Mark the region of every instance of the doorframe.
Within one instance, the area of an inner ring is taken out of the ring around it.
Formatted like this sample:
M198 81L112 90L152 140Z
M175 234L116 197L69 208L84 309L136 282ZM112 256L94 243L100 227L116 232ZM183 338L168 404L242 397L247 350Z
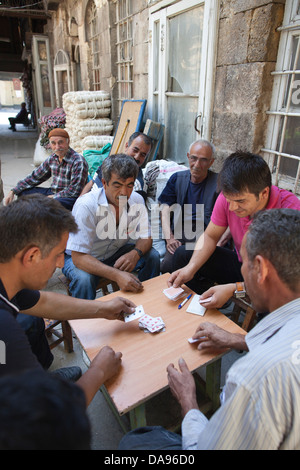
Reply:
M210 140L211 136L215 81L219 24L220 6L220 0L183 0L176 2L169 0L165 0L149 8L149 62L148 85L148 112L151 119L153 119L154 93L154 43L155 23L160 22L160 26L159 39L160 43L159 66L160 74L164 79L164 84L160 79L158 95L158 110L159 121L165 125L166 111L166 101L165 92L167 84L166 68L167 52L166 47L167 43L166 38L167 17L182 13L197 6L204 5L203 34L200 72L200 83L198 99L198 116L201 115L201 119L198 119L198 127L200 132L195 131L195 139L200 138Z

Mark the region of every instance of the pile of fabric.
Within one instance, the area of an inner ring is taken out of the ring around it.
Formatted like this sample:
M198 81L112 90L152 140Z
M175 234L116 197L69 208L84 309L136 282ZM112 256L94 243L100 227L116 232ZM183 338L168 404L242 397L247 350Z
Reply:
M79 153L83 154L84 150L89 149L99 150L109 143L112 143L113 139L110 135L113 130L113 124L110 119L111 107L111 98L109 93L102 91L79 91L77 92L68 92L63 95L63 107L66 114L66 124L65 128L70 136L70 146Z

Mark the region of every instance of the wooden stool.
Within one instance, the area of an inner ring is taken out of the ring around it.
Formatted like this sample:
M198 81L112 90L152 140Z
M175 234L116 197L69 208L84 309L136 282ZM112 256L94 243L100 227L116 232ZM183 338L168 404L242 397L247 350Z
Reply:
M253 308L251 304L250 298L247 295L243 298L238 298L232 297L231 300L235 304L232 311L231 318L231 319L237 323L238 323L239 317L242 310L245 311L245 317L241 326L244 330L248 332L252 327L257 313Z
M59 338L49 344L51 350L52 349L62 342L64 342L64 347L67 352L73 352L73 344L72 331L68 321L64 320L60 321L61 320L54 320L44 319L45 325L45 330L47 337L55 336ZM60 333L56 328L60 323L62 331Z

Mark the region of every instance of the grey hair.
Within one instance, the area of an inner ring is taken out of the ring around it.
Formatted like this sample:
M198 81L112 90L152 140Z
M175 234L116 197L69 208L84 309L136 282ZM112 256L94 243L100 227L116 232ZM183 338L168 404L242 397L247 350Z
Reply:
M251 224L247 233L245 246L249 260L251 263L258 254L269 260L276 270L279 277L292 291L296 291L299 287L300 279L300 212L292 209L272 209L257 212L254 216Z
M101 167L102 171L102 176L106 183L109 183L112 173L117 174L123 181L131 177L135 179L138 177L139 168L133 157L125 154L117 154L115 155L111 155L106 158L103 162Z
M216 150L214 144L204 139L198 139L191 143L189 147L189 153L190 153L192 146L196 144L201 144L205 146L207 146L211 149L212 153L212 158L214 155Z

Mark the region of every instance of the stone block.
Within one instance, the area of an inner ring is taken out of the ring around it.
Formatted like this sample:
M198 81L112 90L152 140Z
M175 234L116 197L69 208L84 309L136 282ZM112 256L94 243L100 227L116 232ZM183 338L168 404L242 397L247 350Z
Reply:
M276 61L279 41L280 37L280 33L276 31L282 22L284 11L283 6L278 4L270 4L254 10L251 25L248 49L248 62L255 62L260 61L264 62L271 61Z
M233 7L235 13L243 12L271 4L280 4L284 5L285 4L285 0L232 0L232 9Z
M251 12L245 12L226 18L220 20L217 61L217 65L237 64L246 62L248 49L248 41L251 23Z

